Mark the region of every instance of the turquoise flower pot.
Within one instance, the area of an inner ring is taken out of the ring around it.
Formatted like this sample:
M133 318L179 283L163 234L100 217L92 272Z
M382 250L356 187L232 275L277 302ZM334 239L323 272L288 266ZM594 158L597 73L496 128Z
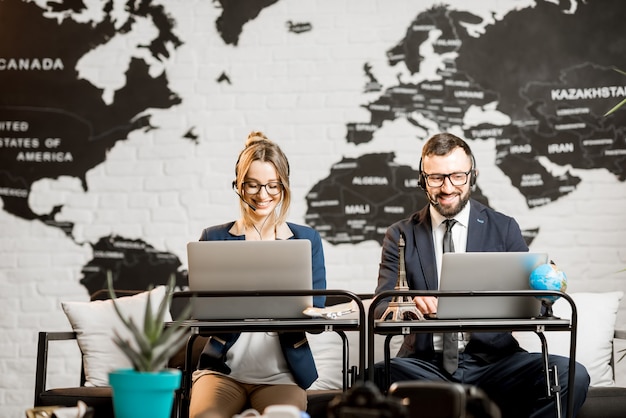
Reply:
M167 369L157 372L138 372L132 369L120 369L109 373L109 382L112 388L115 418L170 418L174 399L175 391L181 387L181 370Z

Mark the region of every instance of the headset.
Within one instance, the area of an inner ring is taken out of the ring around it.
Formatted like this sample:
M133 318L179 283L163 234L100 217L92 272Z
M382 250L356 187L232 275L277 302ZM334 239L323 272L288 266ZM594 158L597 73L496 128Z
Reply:
M471 152L470 155L472 165L470 171L470 187L474 187L476 183L477 178L476 163L474 155ZM418 184L421 189L426 190L426 178L423 174L422 165L422 158L420 158L418 172Z

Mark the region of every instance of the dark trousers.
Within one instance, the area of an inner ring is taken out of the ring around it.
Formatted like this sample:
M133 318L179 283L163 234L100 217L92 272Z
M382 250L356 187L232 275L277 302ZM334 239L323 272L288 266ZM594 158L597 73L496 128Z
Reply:
M451 375L441 368L440 357L431 362L413 358L392 358L390 368L390 383L415 380L448 381L477 386L483 390L499 407L504 418L518 417L549 418L555 417L555 400L548 397L541 353L517 352L494 363L487 363L469 354L459 353L459 368ZM562 416L566 417L567 401L571 393L574 397L574 418L585 401L590 379L585 367L576 362L574 389L568 387L569 358L550 354L549 359L550 367L556 363L561 391ZM378 377L384 365L379 362L376 366Z

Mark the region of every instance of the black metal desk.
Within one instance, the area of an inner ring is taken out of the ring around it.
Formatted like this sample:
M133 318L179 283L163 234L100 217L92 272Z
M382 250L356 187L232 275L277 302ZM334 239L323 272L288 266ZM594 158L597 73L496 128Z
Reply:
M500 331L531 331L536 333L541 340L545 375L547 384L547 396L554 396L557 410L557 417L561 417L559 388L551 384L551 378L548 363L548 349L544 331L565 331L570 332L570 347L568 385L571 389L574 385L575 369L577 314L575 304L571 297L565 293L553 291L475 291L471 292L451 291L421 291L411 290L407 291L393 290L382 292L375 296L369 309L368 318L367 350L368 354L368 378L373 381L374 375L374 334L388 335L385 341L385 376L388 380L390 356L389 339L395 335L406 335L412 333L452 332L461 331L488 332ZM375 319L375 307L391 297L400 295L409 296L426 296L449 297L486 296L490 297L501 296L525 296L529 297L544 296L559 296L565 299L570 304L572 312L571 319L549 319L539 318L517 319L483 319L439 320L435 319L421 320L386 321ZM571 390L568 397L567 412L567 418L572 418L573 396Z
M273 297L306 296L334 296L344 298L348 301L354 301L358 308L358 317L340 317L333 319L318 318L284 319L213 320L189 320L184 322L190 328L191 334L187 342L186 354L180 400L182 409L188 403L190 395L192 373L195 368L192 358L193 354L192 349L195 339L201 336L207 336L222 333L245 332L287 332L300 331L312 333L334 331L341 336L343 343L343 359L344 363L343 378L344 391L348 388L349 348L345 331L357 331L359 335L359 368L361 379L365 378L365 366L366 362L365 347L365 310L361 299L355 294L350 291L326 289L327 290L245 291L213 291L209 292L197 291L176 292L173 296L175 299L184 298L235 297L248 297L269 296Z

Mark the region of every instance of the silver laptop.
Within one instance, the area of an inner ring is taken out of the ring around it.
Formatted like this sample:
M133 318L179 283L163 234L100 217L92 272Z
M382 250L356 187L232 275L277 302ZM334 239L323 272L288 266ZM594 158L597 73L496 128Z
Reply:
M310 241L305 239L291 240L259 241L233 240L229 241L205 241L191 242L187 243L189 289L193 291L312 290L312 261ZM303 310L312 305L312 296L262 296L252 297L228 297L194 298L192 317L201 320L219 320L304 318Z
M443 253L439 290L460 291L497 291L530 290L529 279L530 274L537 266L548 262L548 255L544 253L514 252L470 252L466 253ZM541 304L539 300L533 297L481 297L472 296L468 297L442 297L438 299L437 319L486 319L509 318L530 318L540 314Z

